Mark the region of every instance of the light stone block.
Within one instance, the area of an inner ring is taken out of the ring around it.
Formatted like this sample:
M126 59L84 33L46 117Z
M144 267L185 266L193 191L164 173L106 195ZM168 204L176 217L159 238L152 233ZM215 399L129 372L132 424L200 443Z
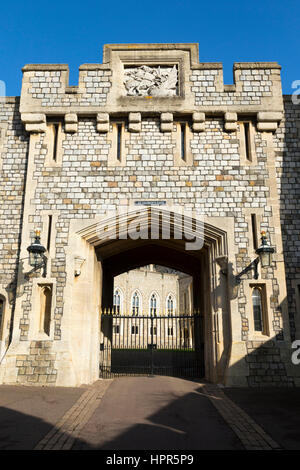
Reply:
M203 132L205 129L205 122L193 122L193 123L192 127L194 132Z
M173 122L173 114L171 113L162 113L161 116L161 122L165 122L170 123L168 122Z
M128 127L129 132L140 132L141 130L141 122L136 123L134 122L129 122Z
M36 113L22 113L21 116L22 121L29 124L40 123L46 122L46 118L45 114Z
M65 123L77 123L78 121L78 119L77 114L73 113L70 113L65 115Z
M227 112L225 114L225 121L228 122L233 122L237 121L237 113Z
M274 131L276 130L278 126L277 122L258 122L257 125L257 129L260 131Z
M36 133L42 133L46 132L46 123L27 124L26 122L25 128L27 132Z
M164 132L172 132L173 130L173 122L162 122L160 126L161 131Z
M65 126L65 132L69 133L73 133L77 132L78 128L78 124L76 123L66 123Z
M129 113L129 122L132 123L140 123L141 121L141 113Z
M109 132L109 122L98 122L97 125L97 131L101 133L105 133Z
M198 123L205 121L205 113L195 112L194 111L192 118L193 118L193 122Z
M225 122L224 127L226 131L233 132L237 130L237 123L235 122Z
M105 123L109 122L109 114L107 113L98 113L97 116L97 123Z
M258 112L257 116L257 120L261 122L276 122L280 121L283 117L283 116L282 112Z

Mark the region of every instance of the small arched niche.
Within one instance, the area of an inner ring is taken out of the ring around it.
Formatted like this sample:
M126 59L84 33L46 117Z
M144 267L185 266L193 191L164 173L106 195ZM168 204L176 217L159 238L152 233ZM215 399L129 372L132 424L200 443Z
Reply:
M40 324L39 326L40 332L44 333L49 336L50 336L51 315L52 293L52 285L41 285L39 286L40 290Z

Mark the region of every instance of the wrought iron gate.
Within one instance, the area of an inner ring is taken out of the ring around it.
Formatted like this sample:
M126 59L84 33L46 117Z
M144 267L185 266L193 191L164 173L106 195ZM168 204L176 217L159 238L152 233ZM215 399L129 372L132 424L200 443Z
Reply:
M124 375L163 375L183 377L202 377L204 373L204 356L202 334L202 316L198 313L187 315L157 316L133 316L119 315L108 311L101 314L100 351L100 377L105 378Z

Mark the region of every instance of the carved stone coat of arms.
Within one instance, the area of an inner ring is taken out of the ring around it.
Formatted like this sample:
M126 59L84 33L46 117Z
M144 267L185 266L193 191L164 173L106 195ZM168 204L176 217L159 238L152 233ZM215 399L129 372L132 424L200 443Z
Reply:
M139 67L129 68L125 68L124 79L124 84L127 92L127 96L145 96L168 97L177 95L177 91L178 73L176 65L172 67L151 67L144 65Z

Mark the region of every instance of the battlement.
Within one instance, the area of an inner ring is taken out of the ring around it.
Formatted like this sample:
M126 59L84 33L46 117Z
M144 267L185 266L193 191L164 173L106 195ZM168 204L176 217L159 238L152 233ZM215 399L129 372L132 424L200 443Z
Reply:
M75 124L78 116L105 114L112 115L122 113L158 113L193 114L201 112L207 115L217 115L229 113L255 116L262 112L273 113L265 121L276 122L280 120L283 107L280 72L281 66L274 62L235 63L233 67L234 85L225 85L223 78L223 67L221 63L199 63L198 44L118 44L104 46L103 64L82 64L79 69L79 81L77 86L69 86L69 69L67 64L28 64L23 69L23 78L20 107L20 112L28 118L29 114L39 115L39 119L30 116L32 121L42 124L45 120L41 116L73 115L70 124ZM27 119L22 119L26 123L33 124Z

